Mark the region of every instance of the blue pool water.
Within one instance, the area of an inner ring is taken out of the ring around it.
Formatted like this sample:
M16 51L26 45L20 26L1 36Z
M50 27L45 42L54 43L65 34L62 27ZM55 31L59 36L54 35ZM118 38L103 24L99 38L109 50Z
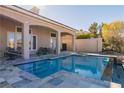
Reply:
M71 72L76 73L83 77L88 77L97 79L101 79L103 72L108 63L108 61L109 61L107 57L103 57L91 56L84 56L73 55L69 56L63 57L53 59L49 59L38 61L32 62L30 63L17 65L19 68L25 71L37 76L38 77L43 78L48 76L61 70L63 70Z

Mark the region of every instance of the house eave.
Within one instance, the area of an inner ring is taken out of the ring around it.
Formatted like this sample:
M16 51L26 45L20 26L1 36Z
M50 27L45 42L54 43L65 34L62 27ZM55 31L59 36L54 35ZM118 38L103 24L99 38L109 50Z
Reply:
M38 19L43 20L50 23L57 25L70 30L74 32L78 31L78 30L63 24L48 18L41 15L36 14L30 11L15 5L2 5L0 6L5 7L16 11L27 15L30 16L34 17L35 18L40 18Z

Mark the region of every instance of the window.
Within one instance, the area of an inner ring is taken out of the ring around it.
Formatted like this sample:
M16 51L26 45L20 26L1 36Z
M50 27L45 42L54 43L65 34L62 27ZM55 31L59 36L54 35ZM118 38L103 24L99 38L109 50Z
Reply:
M51 33L51 36L50 45L53 50L57 49L56 48L56 33Z
M56 37L56 34L55 33L51 33L51 37Z
M16 48L22 48L22 28L18 27L17 26L16 38Z
M14 32L8 32L7 39L7 47L14 48L15 43L14 39L15 41L14 36Z
M17 49L22 48L22 28L21 27L17 27L16 30L16 32L8 32L7 35L7 47L13 48Z
M29 33L30 35L32 32L30 28Z
M36 36L33 36L33 50L37 49L36 48Z
M30 28L29 33L29 39L30 37L29 46L29 50L31 50L32 41L31 43L32 37L32 30Z
M33 35L31 28L29 31L29 39L30 37L29 46L29 50L33 51L32 50L34 51L35 50L37 49L37 36L35 35Z
M17 27L17 32L22 32L22 28L21 27Z

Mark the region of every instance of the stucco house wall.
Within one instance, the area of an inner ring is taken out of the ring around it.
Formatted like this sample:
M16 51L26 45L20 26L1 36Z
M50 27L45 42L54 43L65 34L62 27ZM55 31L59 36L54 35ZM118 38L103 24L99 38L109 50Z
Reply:
M43 28L35 27L31 27L32 33L34 35L36 35L38 40L37 39L38 43L37 41L38 46L37 44L38 48L41 47L48 47L49 49L50 45L50 37L51 31L52 30Z
M61 39L63 44L64 43L67 44L67 49L68 51L72 51L72 36L71 35L67 35L65 37L64 35Z

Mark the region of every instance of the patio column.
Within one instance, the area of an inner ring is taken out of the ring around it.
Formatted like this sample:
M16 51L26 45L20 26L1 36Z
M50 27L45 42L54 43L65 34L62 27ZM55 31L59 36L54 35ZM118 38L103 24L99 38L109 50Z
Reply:
M74 52L75 50L75 45L76 35L74 33L72 37L73 37L72 43L73 49Z
M23 24L23 55L24 59L29 59L30 58L29 55L29 26L28 22L27 22Z
M60 54L61 48L61 32L59 30L57 33L57 50L56 48L57 52L57 55Z

